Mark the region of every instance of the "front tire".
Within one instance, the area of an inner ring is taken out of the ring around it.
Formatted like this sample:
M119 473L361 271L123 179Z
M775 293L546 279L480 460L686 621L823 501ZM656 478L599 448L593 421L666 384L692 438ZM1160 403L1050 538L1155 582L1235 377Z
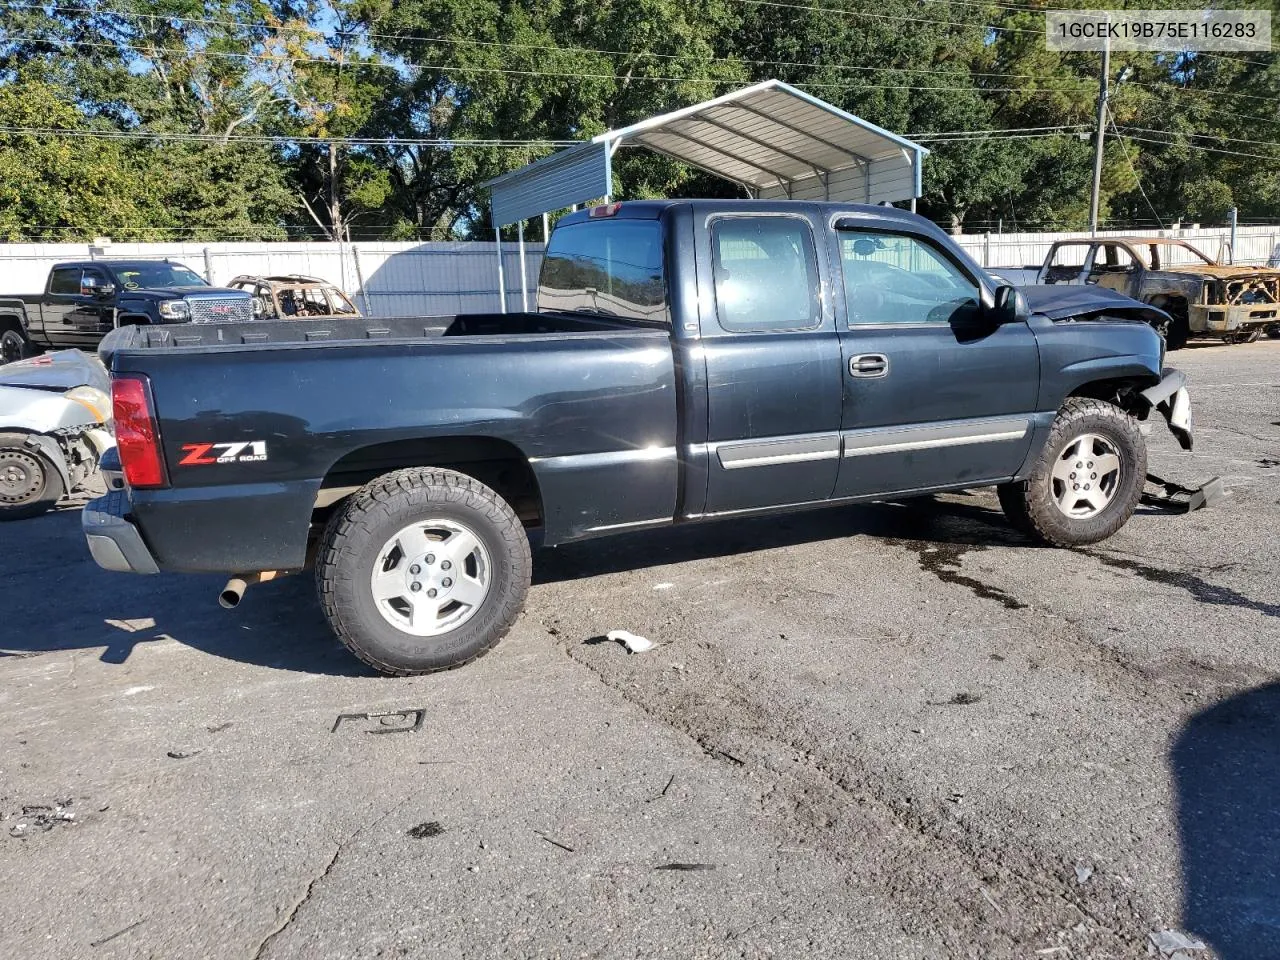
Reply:
M19 330L9 327L0 331L0 365L15 362L23 359L31 354L27 341Z
M493 490L471 477L446 469L411 468L384 475L359 490L328 523L316 564L316 580L322 608L335 633L354 655L380 672L397 676L423 674L462 666L488 652L509 630L522 609L531 579L531 556L526 532L511 507Z
M28 436L24 434L0 433L0 521L20 520L40 515L53 508L64 495L64 486L61 476L54 465L43 455L27 446Z
M1014 526L1041 541L1059 547L1081 546L1107 539L1125 525L1138 505L1146 475L1147 450L1136 420L1111 403L1087 398L1070 398L1062 407L1026 481L1002 485L996 490L1003 510Z

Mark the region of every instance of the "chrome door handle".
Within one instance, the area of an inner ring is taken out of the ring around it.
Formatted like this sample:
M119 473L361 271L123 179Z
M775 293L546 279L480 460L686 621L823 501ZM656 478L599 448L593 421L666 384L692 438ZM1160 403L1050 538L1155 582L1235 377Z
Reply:
M849 372L851 376L861 378L877 378L886 376L889 369L889 359L883 354L864 354L852 356L849 361Z

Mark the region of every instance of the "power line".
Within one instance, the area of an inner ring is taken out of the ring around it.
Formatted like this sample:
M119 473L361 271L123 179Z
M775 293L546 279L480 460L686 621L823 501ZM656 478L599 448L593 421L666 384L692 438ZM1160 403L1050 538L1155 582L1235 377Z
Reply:
M1269 156L1214 148L1192 143L1180 143L1176 141L1159 140L1127 134L1127 138L1133 141L1149 143L1169 147L1184 147L1188 149L1227 155L1240 158L1265 160L1274 163L1280 158L1274 155Z
M198 53L204 56L263 63L318 64L349 69L421 70L441 72L476 73L575 80L586 79L623 80L618 74L585 73L579 72L566 73L454 64L389 63L374 60L338 61L325 58L203 50ZM800 88L850 90L867 90L878 89L927 92L1022 93L1029 95L1049 95L1072 92L1064 89L1027 90L1020 87L993 87L941 85L861 84L809 82L797 84ZM145 59L153 58L154 52L135 44L72 40L59 38L20 36L8 38L9 42L21 41L103 49L129 50ZM666 82L722 85L730 81L723 79L645 75L634 79Z
M1181 136L1200 139L1213 139L1223 142L1267 146L1280 148L1280 142L1256 140L1226 136L1217 134L1203 134L1139 127L1126 125L1124 129L1141 132L1158 134L1166 136Z
M1147 195L1140 176L1130 156L1124 137L1117 128L1114 117L1109 107L1104 103L1103 108L1121 145L1123 153L1138 186L1141 194L1162 229L1164 225L1160 219L1159 214Z
M962 75L1004 79L1034 79L1049 76L1041 74L1019 74L975 73L966 71L878 66L863 66L828 63L724 57L705 57L690 53L674 54L640 50L621 50L571 45L535 44L422 35L418 34L393 34L362 30L337 30L331 35L405 42L416 42L571 53L583 53L667 60L688 60L723 63L732 65L797 67L876 72L882 71L947 75ZM249 22L235 20L146 13L77 6L56 6L50 9L57 11L159 21L169 23L206 24L313 36L320 32L309 26L293 26L284 23L274 24L265 21ZM23 8L39 9L39 4L17 4Z
M847 16L901 22L919 23L1009 33L1042 35L1042 31L985 24L875 13L839 7L830 7L784 2L780 0L737 0L737 2L750 5L831 14L838 14Z
M388 34L369 31L335 31L335 35L379 39L571 53L589 53L613 56L644 57L672 61L688 59L742 66L779 66L859 72L888 72L1002 80L1052 80L1070 83L1087 79L1040 73L1036 74L981 73L948 70L721 57L699 57L694 54L677 54L572 46L568 47L405 34ZM200 18L74 6L54 6L52 10L183 23L195 23L267 30L279 33L318 34L309 27L211 18ZM355 67L444 71L453 70L559 78L622 79L616 74L555 73L460 65L430 65L415 63L386 63L370 60L344 64ZM1068 87L1029 90L1014 88L972 86L955 87L876 84L807 83L800 86L827 89L886 89L958 91L974 90L990 93L1020 93L1038 95L1074 92ZM968 26L976 25L868 13L840 8L812 7L765 0L738 0L744 3L843 13L849 15ZM128 43L97 43L59 38L13 37L10 41L43 42L130 50L146 58L154 52ZM274 62L334 64L326 58L303 58L204 50L203 55ZM1272 102L1277 98L1214 90L1196 90L1174 86L1173 92L1205 96L1227 96ZM731 82L725 78L645 76L641 79L681 83L715 84ZM1165 93L1157 84L1130 81L1130 85ZM23 3L10 6L31 9L41 8L38 4ZM1045 12L1027 8L1015 8L1029 12ZM1271 123L1270 118L1251 117ZM993 29L1011 29L984 25Z
M208 143L291 144L295 143L328 144L334 143L355 146L424 146L448 148L463 147L487 147L524 148L538 146L571 146L584 142L579 140L404 138L376 138L267 135L234 135L227 137L217 134L188 133L139 130L116 130L49 128L12 126L0 126L0 133L38 136L83 137L102 139L132 139Z

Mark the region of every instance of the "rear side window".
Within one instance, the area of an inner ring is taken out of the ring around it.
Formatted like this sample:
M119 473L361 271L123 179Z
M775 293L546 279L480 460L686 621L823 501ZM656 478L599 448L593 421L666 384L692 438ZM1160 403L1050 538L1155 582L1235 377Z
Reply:
M58 295L78 295L80 291L80 281L82 272L80 268L62 268L53 270L50 283L50 293Z
M711 224L711 239L718 319L722 329L738 332L807 329L819 326L822 317L819 295L819 277L811 231L807 222L791 217L742 217L718 219Z
M538 291L538 305L543 311L576 312L669 324L663 256L663 231L659 220L598 219L558 227L552 234L542 265Z

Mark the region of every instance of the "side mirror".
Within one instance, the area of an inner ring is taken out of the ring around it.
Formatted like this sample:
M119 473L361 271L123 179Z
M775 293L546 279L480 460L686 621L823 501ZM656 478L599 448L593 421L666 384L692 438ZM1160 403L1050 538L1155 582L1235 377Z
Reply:
M994 316L998 324L1017 323L1025 323L1030 317L1030 310L1024 294L1015 287L1010 285L1001 285L995 290L994 305Z
M100 284L97 289L97 296L104 299L114 296L116 292L115 284L109 283Z

